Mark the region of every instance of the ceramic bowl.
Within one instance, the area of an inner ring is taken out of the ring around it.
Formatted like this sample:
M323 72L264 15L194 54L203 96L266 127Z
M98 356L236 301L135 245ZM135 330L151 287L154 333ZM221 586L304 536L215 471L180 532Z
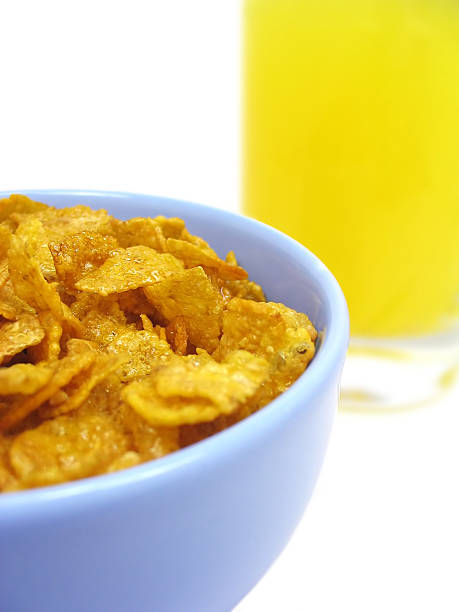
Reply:
M263 286L269 301L277 301L308 314L320 332L317 353L307 370L287 392L252 416L217 435L165 457L127 470L51 487L0 495L0 610L7 612L228 612L256 584L283 549L304 512L321 467L337 403L339 382L348 340L348 313L339 285L323 264L303 246L268 226L242 216L196 204L137 194L97 192L25 191L32 198L57 206L83 204L106 209L119 218L162 215L183 217L190 231L205 238L222 257L231 249L252 278Z

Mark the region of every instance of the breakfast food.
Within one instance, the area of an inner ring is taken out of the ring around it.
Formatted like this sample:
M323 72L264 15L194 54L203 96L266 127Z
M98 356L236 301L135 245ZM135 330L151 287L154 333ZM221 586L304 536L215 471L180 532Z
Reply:
M104 211L81 206L57 209L18 195L0 201L0 491L6 492L54 484L123 469L162 456L223 430L259 409L288 388L299 377L313 357L317 333L307 316L278 303L266 302L261 287L249 279L231 251L223 261L204 240L189 233L182 219L161 217L117 220Z

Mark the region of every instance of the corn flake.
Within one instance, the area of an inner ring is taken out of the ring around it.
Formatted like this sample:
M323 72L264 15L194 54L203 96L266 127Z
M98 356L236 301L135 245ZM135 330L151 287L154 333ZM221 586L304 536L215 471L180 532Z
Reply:
M221 295L208 278L201 267L186 270L154 285L143 288L148 299L169 323L177 317L183 317L190 342L195 346L211 351L217 347L222 325L223 303Z
M140 246L136 246L125 249L121 249L106 260L99 268L76 283L76 289L105 296L147 286L160 281L175 273L180 272L183 266L177 259L168 254L161 254L148 247Z
M55 373L49 382L36 393L26 398L19 397L13 400L10 405L7 412L0 417L0 432L9 430L22 421L30 414L51 398L70 382L77 374L86 369L95 361L97 354L93 347L88 343L82 340L73 339L68 342L68 354L57 362Z
M270 380L271 389L266 388L268 401L288 388L304 370L314 355L316 331L306 315L297 312L281 304L273 303L260 303L249 300L234 298L229 303L223 317L223 332L219 346L215 354L217 360L223 359L234 351L241 349L263 357L269 362L271 367Z
M85 402L96 385L100 384L103 381L120 366L123 360L120 358L114 358L107 355L97 354L95 360L87 369L83 370L76 376L71 381L67 386L63 387L45 404L40 407L40 417L45 419L54 417L68 413L78 408Z
M176 426L213 420L221 414L230 414L254 394L267 375L268 365L265 360L243 351L235 351L220 364L210 359L198 368L194 360L176 359L165 365L154 370L150 376L143 380L131 383L122 393L124 400L141 416L153 426Z
M258 302L265 302L266 300L262 287L253 281L247 279L235 280L217 278L217 283L223 296L225 303L234 297L237 297ZM236 257L233 251L230 251L226 257L226 262L234 266L238 265Z
M153 367L170 359L173 354L168 343L158 338L154 331L140 330L130 329L118 335L112 342L107 345L106 350L109 355L125 357L120 368L120 379L124 381L128 381L134 378L145 375L150 373Z
M85 412L61 416L43 423L36 428L19 434L14 441L9 453L10 462L17 477L29 487L48 485L93 475L105 471L112 462L127 451L127 444L122 430L109 415L99 412Z
M19 363L6 367L0 368L0 396L17 394L22 395L30 395L36 392L49 382L54 373L54 369L46 364L37 365L25 363Z
M67 307L61 300L55 284L47 282L42 273L38 262L28 244L18 236L12 236L10 247L8 253L10 277L17 296L37 311L47 310L51 311L57 320L66 324L79 335L81 334L81 326Z
M66 236L85 231L96 232L106 235L113 235L112 223L112 219L104 209L94 210L86 206L78 205L77 206L58 209L48 206L44 209L36 210L32 215L41 221L47 233L50 242L60 241ZM14 213L10 216L19 223L24 219L24 211L21 211L21 214Z
M175 353L179 355L186 355L188 344L188 337L185 320L183 316L177 316L170 322L166 328L166 336L170 345L172 346Z
M26 314L33 314L37 311L30 306L15 294L12 284L9 278L0 288L0 315L6 319L11 320L15 320Z
M239 266L227 262L221 259L209 248L196 245L186 241L169 238L167 241L167 251L183 261L186 267L190 268L198 266L211 268L215 268L220 278L224 280L238 280L247 278L247 272Z
M165 238L161 227L154 218L134 218L126 221L121 221L115 220L113 225L116 236L121 247L125 248L142 245L161 252L165 252Z
M68 290L73 290L76 282L93 271L95 269L101 266L118 246L116 239L111 236L107 236L96 232L87 231L67 236L63 241L50 243L49 250L59 279Z
M157 315L157 311L147 299L141 287L135 290L123 292L116 295L117 297L120 308L123 312L139 315L150 315L155 316Z
M125 316L123 312L119 310L118 312L114 311L110 314L105 314L97 310L92 310L84 317L83 321L85 328L85 339L92 341L98 344L101 349L104 349L118 337L130 330L135 330L135 324L128 324Z
M47 211L48 207L44 204L34 201L23 195L14 194L7 198L0 200L0 221L7 220L11 214L16 213L28 214Z
M3 323L0 327L0 362L21 352L25 349L39 343L43 338L45 333L39 321L38 317L34 315L24 314L17 321L11 322L10 321Z
M55 280L56 272L52 256L48 245L49 237L41 221L37 218L26 215L19 224L16 230L15 235L23 240L27 244L28 252L33 253L39 265L42 274L48 280Z
M145 331L152 332L150 333L155 333L155 328L151 320L147 315L142 313L141 315L140 313L140 317L142 324L142 329Z
M111 473L122 470L139 465L142 461L142 456L138 453L134 451L128 451L120 456L114 459L108 466L105 471L107 473Z
M0 288L4 286L7 281L9 277L8 259L3 259L0 263Z
M155 459L161 457L179 449L179 432L177 428L173 427L154 427L127 404L123 404L121 408L122 416L122 421L131 439L132 448L144 459Z
M60 343L63 332L62 327L51 311L43 311L38 314L39 321L44 331L44 337L40 343L35 346L28 348L27 352L30 358L36 363L46 361L51 362L59 358L61 351L61 347Z

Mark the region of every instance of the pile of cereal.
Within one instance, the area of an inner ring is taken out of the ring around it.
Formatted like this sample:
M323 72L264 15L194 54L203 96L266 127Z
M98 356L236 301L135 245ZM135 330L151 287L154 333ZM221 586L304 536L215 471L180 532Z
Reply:
M278 303L266 303L261 287L251 282L231 251L222 261L204 240L189 233L181 219L164 217L117 220L104 211L79 206L59 210L17 194L0 202L0 490L5 492L58 483L122 469L159 457L218 432L259 409L290 386L304 370L314 355L316 332L307 316Z

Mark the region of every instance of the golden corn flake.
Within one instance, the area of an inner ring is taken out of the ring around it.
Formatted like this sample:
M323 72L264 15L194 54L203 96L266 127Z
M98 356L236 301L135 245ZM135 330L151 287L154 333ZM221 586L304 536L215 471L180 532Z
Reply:
M79 290L106 296L115 293L119 293L156 283L181 270L183 266L177 259L168 254L161 254L148 247L140 246L136 246L125 249L120 249L106 260L100 267L80 280L75 286Z
M220 278L217 276L216 283L220 290L226 304L231 298L236 297L261 302L265 302L266 300L262 287L253 281L248 279L236 280L230 280ZM234 252L230 251L227 255L226 260L230 265L237 266L237 261Z
M219 353L223 358L227 353L237 349L244 349L256 354L259 354L269 359L287 346L296 345L300 354L305 354L309 351L313 351L314 347L312 340L316 337L315 331L306 315L296 312L281 304L273 303L260 303L244 299L234 298L228 305L224 315L223 332L219 348Z
M106 473L111 473L133 467L141 463L142 462L142 458L140 454L134 451L128 451L120 456L115 458L108 466L105 470Z
M142 460L159 458L179 449L179 430L175 427L154 427L127 404L122 404L121 410L123 424L130 437L132 447L142 458Z
M188 337L185 320L183 316L177 316L166 326L166 336L169 343L173 348L174 352L179 355L186 355L188 344Z
M223 359L235 350L242 349L263 357L270 362L270 378L271 390L266 389L268 401L288 388L304 370L314 355L316 331L306 315L297 312L281 304L273 303L261 303L235 298L229 302L223 318L223 333L215 355L217 359Z
M130 329L120 334L109 343L106 348L108 355L124 357L123 362L120 367L120 371L119 375L121 380L126 381L149 374L152 368L161 363L168 361L173 354L168 343L158 338L157 334L152 331Z
M93 210L87 206L77 205L77 206L60 209L49 207L35 211L33 216L41 221L49 237L50 242L61 241L63 237L80 232L87 231L100 233L104 235L113 235L112 224L112 219L105 210ZM16 214L10 215L19 222L24 218L24 211L21 215Z
M147 315L142 313L141 315L140 313L140 317L142 324L142 329L149 332L155 333L155 328L151 320Z
M163 234L165 238L181 238L186 230L185 224L183 220L175 217L167 218L161 215L162 216L156 216L154 220L160 227Z
M15 235L27 243L28 251L34 254L34 256L38 263L42 274L48 280L55 280L56 272L53 260L48 244L49 238L45 229L42 223L38 218L26 216L19 224L16 230Z
M9 272L8 261L7 259L3 259L0 263L0 288L4 286L7 281L9 277Z
M73 378L69 384L63 387L44 404L40 408L39 413L42 418L50 418L71 412L81 406L89 396L94 387L104 380L122 364L123 359L119 358L114 358L107 355L97 354L94 360L87 369L82 370L78 375Z
M167 241L167 251L182 260L187 268L199 266L216 269L220 278L224 280L238 280L247 278L247 273L244 269L237 265L232 264L220 259L212 249L196 245L186 241L169 238Z
M78 333L81 327L79 323L71 313L66 304L62 302L55 284L47 282L42 273L38 262L30 246L22 239L16 236L12 236L10 247L8 252L10 276L16 295L31 307L38 311L48 310L52 312L56 319L67 324Z
M49 382L54 373L54 369L48 365L42 364L36 365L28 363L18 363L10 366L0 368L0 396L17 394L24 395L31 395L40 389Z
M154 326L154 330L158 337L158 338L167 342L167 338L166 329L160 325L159 326L158 324Z
M115 221L114 226L115 234L121 247L125 248L142 245L151 248L160 252L165 252L165 237L160 226L155 219L149 218L135 218L125 221Z
M81 206L58 209L15 195L0 201L0 493L63 482L129 468L163 456L232 426L270 401L297 380L314 354L316 331L307 317L281 304L266 303L262 288L249 278L231 250L223 261L204 239L189 232L183 220L161 216L120 221L103 211Z
M66 415L44 422L35 429L23 432L17 436L12 445L9 455L14 472L20 480L30 487L48 485L93 475L105 471L115 459L127 451L127 442L122 430L109 415L102 413L90 413Z
M0 431L8 431L19 423L35 410L49 400L71 381L76 375L88 368L96 359L97 353L90 344L81 340L70 340L68 343L68 355L58 361L54 374L49 382L36 393L25 398L19 396L12 401L7 412L0 417Z
M211 351L217 347L221 331L223 311L223 303L221 295L208 278L201 267L184 270L181 274L177 274L159 283L143 288L148 299L169 323L178 316L183 317L190 342L195 346Z
M155 369L150 376L141 381L130 383L121 395L133 409L153 426L176 426L193 423L210 421L222 414L231 414L246 400L254 394L267 375L268 365L265 360L244 351L235 351L220 363L210 360L199 367L191 360L177 359L164 366Z
M126 321L122 321L112 316L106 315L97 311L90 311L85 317L83 321L86 329L85 338L98 344L100 348L104 349L119 336L123 334L128 330L135 329L135 325L128 325Z
M216 256L215 252L210 246L202 237L196 236L190 233L186 227L184 227L181 232L180 235L175 237L195 245L206 251L214 256Z
M77 281L102 265L105 261L118 246L116 239L112 236L108 236L95 232L87 231L70 235L60 242L53 242L49 244L48 251L52 257L58 278L68 290L73 290Z
M60 343L63 332L61 324L57 320L51 311L41 311L38 315L39 321L44 331L44 337L40 343L27 349L28 356L33 362L37 363L45 361L51 362L59 358L61 351L61 347Z
M39 321L38 317L34 315L24 314L17 321L11 322L10 321L0 324L0 363L6 359L18 354L27 348L38 344L43 338L45 333Z
M15 320L26 314L33 314L37 311L15 294L10 278L8 278L4 285L0 287L0 315L6 319L11 320Z
M4 221L8 219L12 213L17 213L28 214L47 211L49 207L44 204L32 200L25 196L17 194L13 194L8 198L0 200L0 221Z
M124 325L126 321L125 311L120 306L118 296L114 295L104 297L94 294L79 292L70 306L71 313L86 326L85 317L90 313L99 313L108 316Z
M157 315L157 311L147 299L141 287L134 290L124 292L117 294L118 303L122 311L133 314L142 315L150 315L154 316Z
M266 300L262 288L255 282L247 280L220 280L216 283L219 287L224 300L225 304L235 297L258 302L265 302Z

